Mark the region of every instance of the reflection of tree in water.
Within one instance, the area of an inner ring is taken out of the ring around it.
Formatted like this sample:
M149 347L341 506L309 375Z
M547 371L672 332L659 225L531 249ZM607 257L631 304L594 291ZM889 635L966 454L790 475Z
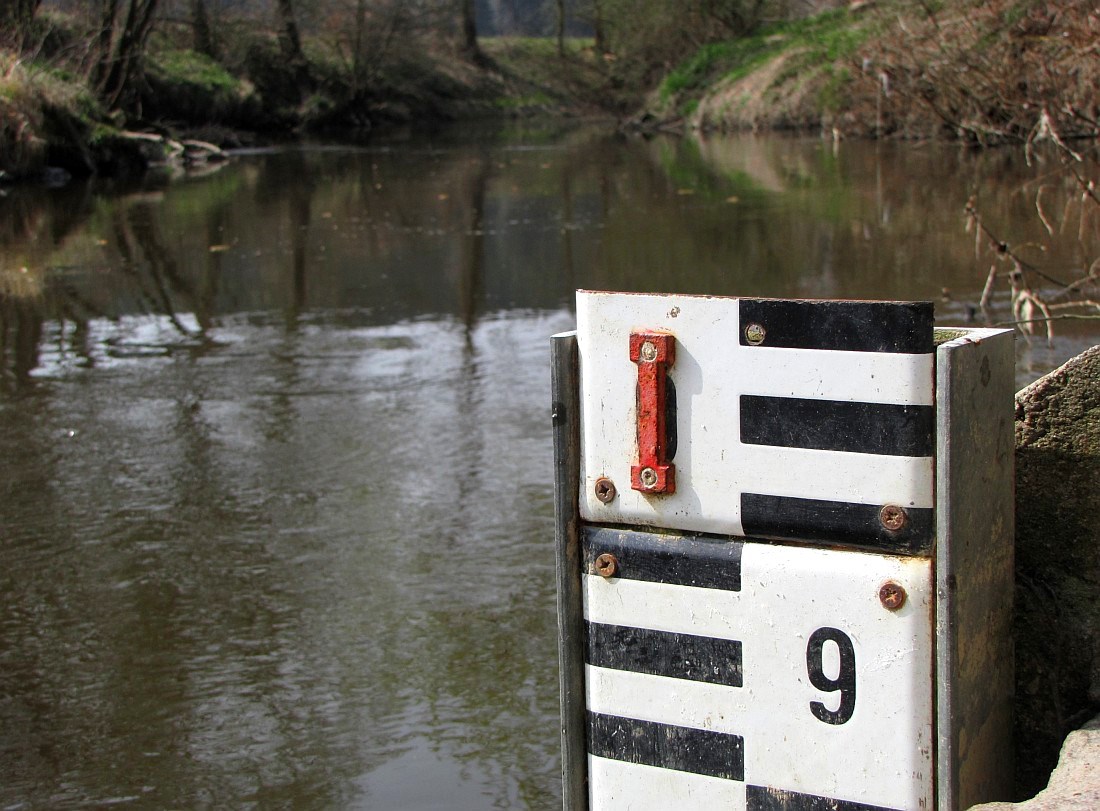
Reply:
M65 284L56 284L43 266L44 259L55 246L63 243L70 234L86 222L92 211L92 199L87 187L78 185L71 189L54 193L32 189L16 189L0 198L0 292L0 386L25 385L39 364L45 325L50 319L74 323L72 349L77 355L86 357L86 318L81 316L89 305Z
M479 485L479 475L485 454L477 429L480 389L479 382L480 372L474 338L484 283L485 199L491 164L487 155L482 154L464 189L463 209L468 218L464 228L458 232L458 260L456 289L463 334L462 360L459 372L458 399L456 406L458 421L456 434L463 447L460 457L470 462L464 474L458 477L458 498L455 506L459 510L469 509L472 494Z
M552 792L557 780L556 736L546 734L558 725L556 682L548 665L547 640L554 640L553 577L535 577L506 547L482 559L486 569L500 568L500 583L512 584L490 593L471 594L457 604L445 607L428 604L419 620L420 648L432 652L430 665L410 668L410 685L427 703L431 719L422 732L437 752L453 758L487 779L494 808L549 808L561 800ZM486 196L493 169L490 155L483 153L471 161L461 183L451 186L462 196L454 201L459 222L454 286L461 323L461 354L454 389L454 422L447 434L456 445L440 457L457 462L453 491L436 495L451 501L440 508L450 515L455 536L453 554L471 555L470 547L482 548L486 541L462 536L466 527L475 532L486 524L487 504L499 500L521 502L495 490L507 485L494 470L494 457L502 453L492 440L495 409L500 409L500 380L488 380L477 338L485 286ZM529 514L514 516L516 537L529 537L536 532Z
M201 322L198 330L192 330L181 322L177 311L202 312L202 302L196 292L180 271L176 254L168 249L160 230L160 222L152 205L147 202L139 202L125 209L116 207L113 219L113 229L116 247L122 260L118 269L132 280L134 289L139 291L147 312L164 315L185 341L203 342L205 338Z
M13 383L17 385L27 383L31 373L39 364L39 348L43 332L43 317L36 302L18 298L11 298L0 293L0 379L6 388Z
M540 577L522 573L522 562L510 571L508 550L501 550L499 559L485 561L486 566L500 566L502 578L523 578L530 590L513 593L507 600L450 610L430 610L421 630L434 657L430 666L414 669L410 680L429 703L434 720L424 731L436 748L488 775L497 808L549 808L559 801L555 793L559 767L558 737L553 732L558 726L558 695L550 648L556 639L552 572ZM517 532L529 532L531 527L518 527Z
M0 266L0 373L6 382L24 383L39 365L48 323L55 322L59 358L76 357L78 365L94 366L97 347L92 345L89 321L112 318L112 301L86 282L103 270L91 267L57 268L48 263L73 232L85 229L96 205L88 184L75 184L62 201L41 197L15 195L14 217L8 220L0 242L14 266ZM120 201L111 206L110 228L118 261L106 271L114 284L122 276L129 298L137 299L144 314L163 315L181 339L152 345L107 345L107 352L196 350L209 346L210 313L219 287L220 258L212 252L204 274L195 285L180 269L178 254L168 247L155 205L141 198ZM187 327L177 313L183 311L193 312L199 325L198 330ZM224 215L215 207L207 215L215 221Z

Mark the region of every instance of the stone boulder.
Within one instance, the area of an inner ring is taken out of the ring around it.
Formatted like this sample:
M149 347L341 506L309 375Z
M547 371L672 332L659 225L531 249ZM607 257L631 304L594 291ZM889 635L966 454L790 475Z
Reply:
M1100 715L1082 729L1071 733L1065 740L1057 767L1051 776L1047 788L1028 801L1016 804L1008 803L990 803L973 806L971 811L1095 811L1100 808Z
M1018 797L1031 797L1044 786L1068 733L1081 727L1100 712L1100 348L1094 347L1016 394L1016 601L1015 618L1016 672L1015 740ZM1038 805L1033 808L1074 808L1078 805ZM1100 734L1092 733L1093 747L1100 746ZM1095 792L1089 808L1100 808ZM1073 755L1068 748L1062 752L1063 760Z

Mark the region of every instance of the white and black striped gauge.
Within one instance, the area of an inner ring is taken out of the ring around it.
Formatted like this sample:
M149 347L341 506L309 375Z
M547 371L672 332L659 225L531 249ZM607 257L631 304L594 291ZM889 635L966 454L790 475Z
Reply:
M794 811L930 808L933 783L932 743L931 568L929 560L614 528L588 526L582 531L588 772L592 808L675 809L784 809ZM906 597L899 607L886 608L879 590L887 583Z
M988 765L1005 755L1011 722L1010 602L991 597L1011 583L1011 334L985 329L936 346L931 303L773 300L578 292L576 333L555 337L554 398L564 792L566 809L749 809L753 811L948 811L999 796L1012 772ZM969 409L966 421L990 425L944 426L949 411Z
M928 553L932 534L933 480L933 309L931 303L820 302L613 294L580 292L577 307L581 386L582 481L580 508L583 520L869 547L902 553ZM631 487L632 468L638 459L639 365L628 354L631 334L670 335L675 345L675 361L667 366L666 427L676 479L676 492L654 495ZM610 481L618 497L601 501L596 482Z

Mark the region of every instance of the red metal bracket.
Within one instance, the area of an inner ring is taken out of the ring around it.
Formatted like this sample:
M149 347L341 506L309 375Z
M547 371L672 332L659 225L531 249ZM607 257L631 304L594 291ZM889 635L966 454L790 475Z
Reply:
M638 365L637 412L638 463L631 467L631 488L649 494L671 494L675 492L675 466L667 460L668 436L666 421L667 369L675 362L675 338L672 334L656 332L635 332L630 335L630 359Z

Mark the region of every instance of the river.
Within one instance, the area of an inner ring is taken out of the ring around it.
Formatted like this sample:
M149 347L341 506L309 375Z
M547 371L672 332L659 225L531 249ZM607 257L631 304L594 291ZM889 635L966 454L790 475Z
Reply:
M503 132L464 132L367 148L315 147L239 154L215 171L189 175L152 174L139 181L0 190L0 673L0 807L547 809L560 806L548 336L572 327L575 288L771 296L933 299L943 326L983 322L975 310L990 262L965 229L964 203L976 187L985 223L1021 243L1042 238L1030 175L1019 153L758 137L632 139L585 127L550 129L517 126ZM1018 340L1017 382L1022 385L1100 339L1096 322L1058 322L1052 342L1043 335ZM991 317L1012 320L1006 289L1001 287Z

